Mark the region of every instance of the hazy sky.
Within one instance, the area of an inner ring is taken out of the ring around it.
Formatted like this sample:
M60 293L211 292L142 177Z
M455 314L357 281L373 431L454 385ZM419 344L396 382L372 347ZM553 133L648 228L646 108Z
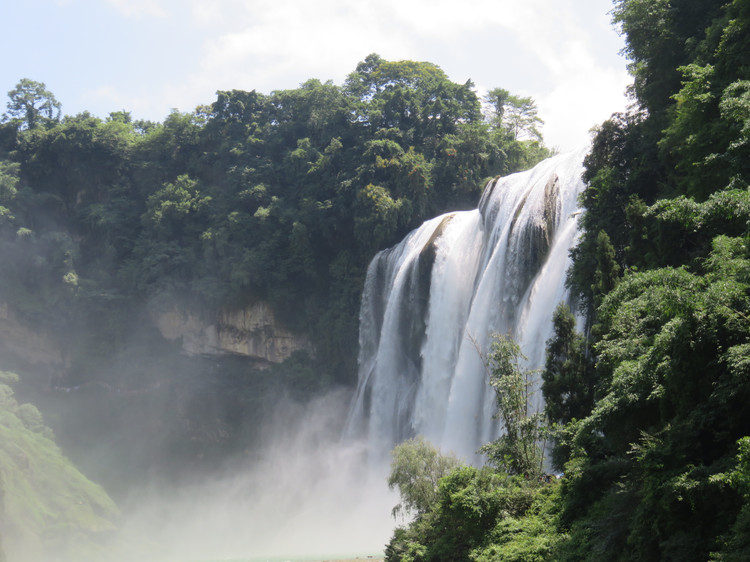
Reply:
M611 0L18 0L4 3L0 44L5 54L0 71L0 92L9 92L22 77L45 83L61 103L64 115L88 110L101 118L116 110L130 110L134 118L162 121L172 108L190 112L198 105L212 103L217 90L238 89L263 91L294 88L311 77L340 84L370 52L389 60L416 60L437 63L455 83L472 79L480 95L489 88L502 87L516 94L533 96L546 123L543 130L548 145L568 150L587 142L589 129L625 106L626 62L619 53L624 43L610 23Z

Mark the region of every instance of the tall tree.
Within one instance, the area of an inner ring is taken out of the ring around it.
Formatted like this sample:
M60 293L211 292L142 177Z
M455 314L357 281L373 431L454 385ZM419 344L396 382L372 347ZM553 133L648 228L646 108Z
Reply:
M59 120L61 112L61 105L52 93L47 89L45 84L25 78L18 83L14 89L8 92L9 100L7 104L8 113L4 116L8 119L18 121L20 129L33 129L47 123Z
M554 334L547 343L545 367L542 374L543 382L542 389L545 400L547 417L551 423L568 423L576 419L581 419L590 414L594 396L594 382L593 361L588 353L584 336L576 330L576 320L569 307L562 302L555 310L553 317Z
M487 455L490 463L512 474L534 477L541 472L543 464L543 451L538 444L545 438L546 430L542 413L532 411L531 397L534 391L532 378L533 372L522 368L521 363L527 359L522 353L519 345L510 338L495 334L487 361L490 383L495 391L498 412L497 417L503 421L503 434L496 440L482 447L481 452Z
M542 137L538 127L545 123L538 115L536 104L532 98L513 95L507 90L498 87L489 91L483 100L491 107L490 120L493 125L503 131L510 140L532 140L541 141Z

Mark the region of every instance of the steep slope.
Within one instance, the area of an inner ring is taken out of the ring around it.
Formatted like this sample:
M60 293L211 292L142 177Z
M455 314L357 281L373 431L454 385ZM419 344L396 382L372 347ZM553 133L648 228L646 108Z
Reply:
M8 560L12 562L28 562L47 559L68 560L98 560L107 541L113 538L118 509L103 489L83 476L63 454L54 442L52 432L45 426L38 410L31 404L18 404L8 383L18 382L17 376L3 371L0 375L0 531Z

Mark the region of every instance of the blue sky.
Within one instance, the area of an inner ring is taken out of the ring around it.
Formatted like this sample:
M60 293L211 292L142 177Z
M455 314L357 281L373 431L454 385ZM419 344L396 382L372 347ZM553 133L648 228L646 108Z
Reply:
M624 42L610 23L610 0L309 0L25 0L6 3L3 9L4 29L0 42L6 56L0 69L0 91L9 92L22 77L44 82L62 104L63 113L71 115L86 110L104 118L110 111L128 110L134 117L162 121L172 109L191 111L200 104L211 104L217 90L237 89L269 91L296 87L311 77L340 84L359 62L374 51L389 60L411 59L436 63L456 82L474 81L479 93L498 86L535 99L545 124L543 131L548 144L567 151L587 142L589 129L626 106L624 91L629 81L621 51Z

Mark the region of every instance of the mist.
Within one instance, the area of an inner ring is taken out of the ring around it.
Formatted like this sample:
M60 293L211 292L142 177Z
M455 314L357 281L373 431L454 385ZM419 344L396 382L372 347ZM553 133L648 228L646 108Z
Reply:
M153 484L132 494L124 506L117 560L131 560L183 562L201 560L303 557L310 559L375 555L382 553L394 527L390 513L397 500L386 484L388 466L370 464L363 444L342 440L340 436L351 392L339 389L303 405L284 398L276 406L274 415L264 422L261 447L229 461L222 470L177 487Z

